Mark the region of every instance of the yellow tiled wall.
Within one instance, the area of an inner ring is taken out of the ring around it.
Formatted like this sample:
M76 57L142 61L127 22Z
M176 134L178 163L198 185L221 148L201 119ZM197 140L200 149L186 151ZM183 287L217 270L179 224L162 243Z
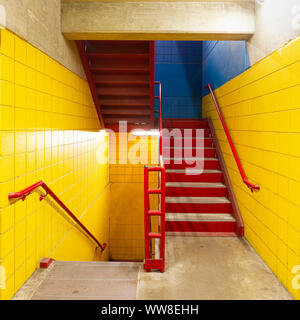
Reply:
M245 72L216 90L215 93L245 171L250 181L261 185L261 191L253 193L243 184L223 129L210 96L203 97L203 117L211 117L213 121L221 146L241 212L245 223L245 234L247 239L291 293L296 298L300 299L300 289L293 288L292 283L297 281L296 274L292 274L292 268L296 265L300 265L300 37L285 46L259 62Z
M109 249L103 253L95 252L95 244L68 220L64 212L58 210L53 204L50 197L40 203L37 192L29 196L26 201L8 202L9 192L19 191L40 180L44 180L75 214L96 236L102 242L108 242L110 193L109 178L109 165L104 163L105 151L108 147L108 138L106 133L101 132L99 123L87 82L7 30L1 30L0 47L0 265L6 269L6 289L0 289L0 299L10 299L35 270L41 258L50 257L59 260L107 260L109 256Z
M112 260L141 261L144 259L144 164L156 166L158 162L158 139L154 137L151 144L151 137L138 137L136 142L130 141L133 136L128 135L128 142L127 155L133 154L138 148L142 152L137 152L137 156L142 160L142 163L134 164L130 164L129 160L126 156L128 164L120 164L120 159L125 160L118 148L119 138L117 134L116 139L110 139L110 160L112 163L113 155L117 155L116 163L110 165L111 199L110 230L110 254ZM152 173L150 177L150 187L157 186L157 174ZM150 203L152 209L157 209L157 196L151 196Z

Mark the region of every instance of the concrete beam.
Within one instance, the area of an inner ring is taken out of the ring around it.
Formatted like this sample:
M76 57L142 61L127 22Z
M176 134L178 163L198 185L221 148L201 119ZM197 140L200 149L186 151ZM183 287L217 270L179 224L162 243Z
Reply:
M255 30L255 15L254 4L252 1L226 2L180 2L176 1L170 2L115 2L70 2L62 3L62 31L66 38L73 40L247 40L252 36Z

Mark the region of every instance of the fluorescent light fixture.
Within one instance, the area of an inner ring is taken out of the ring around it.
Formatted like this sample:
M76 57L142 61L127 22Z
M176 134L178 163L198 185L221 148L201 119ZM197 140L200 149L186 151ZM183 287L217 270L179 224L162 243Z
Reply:
M159 136L160 134L159 130L147 130L139 129L135 129L130 132L130 133L135 136Z

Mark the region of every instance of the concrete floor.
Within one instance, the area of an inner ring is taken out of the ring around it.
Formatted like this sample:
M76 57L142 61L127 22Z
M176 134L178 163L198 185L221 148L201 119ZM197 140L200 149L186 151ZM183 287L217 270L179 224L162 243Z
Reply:
M163 300L167 299L216 300L232 300L243 299L250 300L259 299L270 300L275 299L288 300L293 298L247 242L243 239L232 237L193 237L167 236L166 241L166 273L154 272L146 273L143 269L141 263L97 262L56 262L47 270L38 269L13 298L19 300L33 299L37 300L52 299L59 300L94 299L98 300L107 299L111 300L128 299Z
M245 240L234 237L221 238L215 237L188 237L168 236L166 240L167 255L166 260L166 272L162 274L158 272L147 273L141 270L137 299L184 299L215 300L223 299L228 300L248 299L252 300L259 299L279 299L284 300L293 299L286 289Z
M14 300L107 300L135 300L136 296L139 271L142 266L141 263L111 262L70 262L54 261L48 270L39 269L33 275L25 284L14 297Z

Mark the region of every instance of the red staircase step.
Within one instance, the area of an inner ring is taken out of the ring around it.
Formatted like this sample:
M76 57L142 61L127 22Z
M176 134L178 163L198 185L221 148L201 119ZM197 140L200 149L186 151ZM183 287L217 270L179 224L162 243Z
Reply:
M150 93L149 92L149 88L147 87L134 87L126 86L128 87L122 86L115 87L103 86L102 87L98 87L96 88L96 92L98 96L132 96L136 97L140 96L145 97L149 97Z
M166 213L166 232L188 232L195 233L193 232L202 233L231 233L235 232L236 224L235 220L231 214L198 214Z
M185 148L181 147L170 147L170 148L165 146L163 149L163 152L166 157L176 157L184 156L184 154L191 154L192 156L196 156L198 152L198 154L200 154L206 158L216 158L216 149L212 147L202 148L201 149L204 149L199 151L199 149L198 147L197 149L194 147Z
M166 212L170 212L193 213L229 213L231 209L231 202L227 198L223 197L166 197Z
M172 149L172 147L181 147L179 146L186 147L194 147L201 148L206 147L210 148L213 147L213 139L208 137L202 138L183 138L185 139L179 138L174 138L170 137L169 142L168 141L166 137L163 141L164 148L165 147L169 145Z
M127 108L125 109L121 107L105 107L103 108L102 109L102 114L104 115L108 115L117 117L125 115L132 116L148 116L150 115L150 111L149 108Z
M137 117L126 115L122 116L122 115L117 116L119 117L105 116L104 115L104 120L107 125L119 125L119 120L122 121L127 121L128 123L128 125L135 124L135 125L139 124L143 125L148 125L150 124L150 120L149 117L143 117L139 116ZM117 129L119 128L117 127L113 127Z
M185 119L165 119L164 118L163 123L164 128L182 128L180 129L189 128L202 129L206 128L208 129L209 128L208 121L206 120Z
M186 174L186 170L184 169L167 169L166 172L166 181L169 182L221 182L222 180L222 172L218 170L209 170L199 171L191 169L188 171L196 174Z
M148 84L149 87L149 80L150 82L149 74L128 73L122 72L124 73L112 72L103 72L101 73L93 73L92 77L95 84L100 84L105 83L112 84L137 85L141 84L144 85Z
M185 182L166 182L166 196L179 197L225 197L226 193L226 186L221 183L201 183L195 182L191 183Z
M191 138L196 137L200 138L207 137L211 137L211 133L209 129L197 128L199 129L187 128L183 129L175 128L164 128L168 130L171 137L175 135L184 138ZM168 136L169 135L165 136L168 137Z
M170 158L164 157L166 169L177 169L194 168L198 167L196 168L213 169L218 169L219 165L219 162L217 158L200 158L192 157L186 158L188 157L180 158L181 157L175 158Z

